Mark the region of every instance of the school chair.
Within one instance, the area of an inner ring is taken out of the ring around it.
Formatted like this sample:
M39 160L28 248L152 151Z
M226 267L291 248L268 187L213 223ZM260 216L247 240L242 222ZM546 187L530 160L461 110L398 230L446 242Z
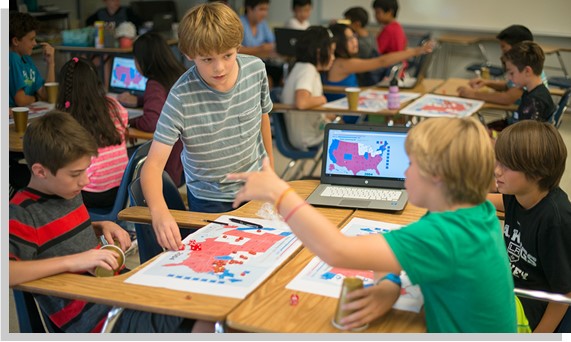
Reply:
M286 167L281 176L282 179L287 180L297 179L295 178L301 171L303 174L303 169L305 162L309 159L313 159L315 164L312 168L313 170L320 159L316 159L322 147L312 147L306 151L295 148L290 142L288 136L285 122L284 113L272 112L271 118L273 129L273 137L278 151L285 157L290 159ZM302 161L297 169L293 173L291 178L285 178L286 174L297 165L300 160Z
M548 80L548 84L551 86L555 86L564 89L570 89L571 87L571 78L563 76L555 76L553 77L549 77Z
M502 77L504 74L504 68L501 66L495 66L489 61L487 53L483 44L481 41L477 44L480 51L481 55L484 59L484 63L475 63L470 65L466 67L466 71L467 70L475 73L483 68L481 67L487 67L489 71L491 77L498 78Z
M158 243L152 226L148 224L135 223L135 227L137 239L140 263L143 263L157 255L164 250ZM163 196L169 209L178 210L187 210L183 200L176 186L166 171L163 171L162 175L163 189ZM141 187L140 176L133 180L129 186L129 194L131 205L136 206L147 206ZM183 238L196 230L194 229L181 228L181 235Z
M432 58L433 53L425 54L414 57L408 60L407 72L410 76L414 78L425 77ZM417 46L421 46L425 43L430 40L432 35L431 31L421 37Z
M564 304L571 305L571 299L570 297L565 296L561 294L551 293L543 291L535 290L530 290L518 288L514 288L514 293L519 297L549 302L555 302ZM571 332L571 306L567 310L556 330L555 333L567 333Z
M566 110L571 96L571 89L567 89L561 97L557 107L555 111L549 119L548 121L553 124L556 128L559 128L562 122L563 114Z
M117 216L120 211L126 207L128 198L128 192L127 188L134 175L138 173L148 154L152 140L149 140L137 148L137 149L130 158L122 178L113 206L102 208L89 208L88 211L92 222L93 221L117 221Z

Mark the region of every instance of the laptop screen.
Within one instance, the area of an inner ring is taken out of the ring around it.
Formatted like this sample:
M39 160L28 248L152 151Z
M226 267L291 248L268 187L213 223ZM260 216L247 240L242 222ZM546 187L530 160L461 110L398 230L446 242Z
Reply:
M132 57L115 57L113 61L110 79L109 91L113 93L121 93L127 91L137 95L141 94L145 91L147 79L138 72L136 68L134 58Z
M284 56L295 57L296 55L296 44L298 39L304 34L304 30L291 29L285 28L280 28L276 27L274 30L276 48L276 52L280 55Z
M381 186L398 186L403 184L405 177L405 172L409 165L409 159L405 152L404 144L408 131L407 127L391 127L371 125L327 125L325 139L325 152L322 174L322 182L339 184L340 183ZM364 178L368 181L363 182Z

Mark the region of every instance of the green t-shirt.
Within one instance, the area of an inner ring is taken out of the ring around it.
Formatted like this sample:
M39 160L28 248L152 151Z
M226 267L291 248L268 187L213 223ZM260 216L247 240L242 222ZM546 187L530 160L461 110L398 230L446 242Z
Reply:
M516 313L512 277L500 226L494 207L487 201L477 206L444 212L429 212L417 222L384 235L399 262L408 275L412 283L420 285L424 297L427 332L516 332Z

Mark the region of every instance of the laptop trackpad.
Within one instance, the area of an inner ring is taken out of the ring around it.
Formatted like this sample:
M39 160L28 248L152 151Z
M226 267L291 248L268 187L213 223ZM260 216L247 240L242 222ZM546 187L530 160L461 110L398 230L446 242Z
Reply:
M352 207L358 207L365 208L369 206L370 201L366 200L345 199L344 199L339 203L339 204L343 206Z

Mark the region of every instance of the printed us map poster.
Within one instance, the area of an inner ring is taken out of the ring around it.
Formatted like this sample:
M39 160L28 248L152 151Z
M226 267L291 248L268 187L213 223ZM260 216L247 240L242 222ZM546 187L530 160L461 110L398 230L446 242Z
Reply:
M388 91L367 89L361 92L359 96L358 110L363 111L376 112L387 109L387 101ZM348 109L347 97L343 97L343 98L326 103L323 107L337 109ZM419 93L405 92L399 92L400 100L401 104L415 99L421 95Z
M434 117L467 117L478 111L484 103L483 101L467 99L456 97L426 94L399 111L400 114L405 114L417 116Z
M374 281L374 275L372 271L358 270L354 270L331 267L316 256L308 264L286 287L288 289L330 297L338 298L340 293L342 282L345 277L357 277L363 280L364 286L373 285ZM340 231L347 236L356 236L372 234L382 234L391 230L400 229L400 225L377 221L358 218L354 218ZM400 276L402 284L401 295L393 307L400 310L419 312L423 304L423 298L419 286L411 284L411 282L403 271Z
M154 261L127 279L127 283L166 288L197 293L243 299L301 246L301 242L295 237L285 222L248 218L235 218L264 225L259 228L229 222L232 216L222 215L215 221L226 223L226 225L210 223L184 239L184 250L164 252Z

